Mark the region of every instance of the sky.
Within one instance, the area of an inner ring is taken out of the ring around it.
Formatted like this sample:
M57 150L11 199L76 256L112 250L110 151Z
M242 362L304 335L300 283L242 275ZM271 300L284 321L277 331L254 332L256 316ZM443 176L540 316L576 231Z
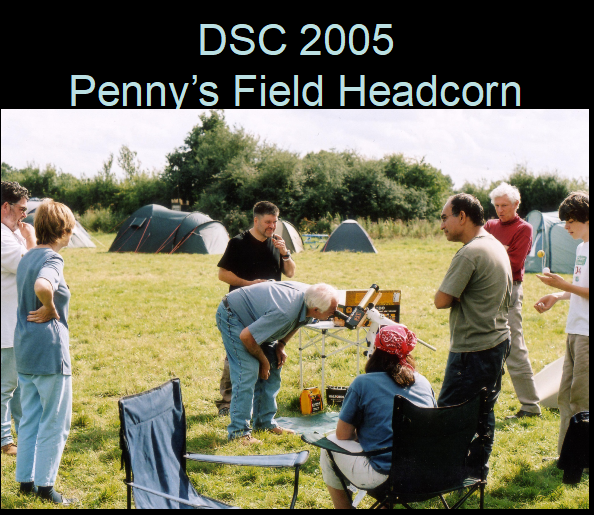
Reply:
M267 142L302 155L323 150L353 150L369 158L380 158L391 153L401 153L413 159L423 159L453 179L456 188L465 183L506 179L517 164L524 164L534 173L557 172L561 177L589 179L589 110L410 109L336 110L301 109L297 110L239 110L227 109L224 114L229 125L239 127ZM1 160L20 169L32 163L43 168L50 163L63 172L79 176L94 176L111 153L117 156L120 146L126 145L136 152L143 168L160 171L167 165L166 155L183 144L185 137L199 121L198 115L206 110L134 110L116 109L92 110L2 110L1 114Z

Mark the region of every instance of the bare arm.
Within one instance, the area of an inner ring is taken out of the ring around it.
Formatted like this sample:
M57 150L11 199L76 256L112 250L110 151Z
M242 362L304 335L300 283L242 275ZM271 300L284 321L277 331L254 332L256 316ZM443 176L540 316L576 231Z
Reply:
M551 273L545 273L542 275L536 275L541 281L549 286L559 289L569 294L573 293L589 301L589 287L584 287L578 286L563 279L560 275Z
M282 272L286 277L291 278L295 275L296 265L292 258L285 260L282 259L282 256L286 256L288 250L285 242L279 235L275 234L272 239L273 244L275 248L279 250L281 257L281 266Z
M352 425L339 419L337 424L336 435L337 440L355 440L357 435L356 434L356 428Z
M26 223L18 222L17 226L21 234L25 240L27 251L36 246L36 238L35 231L33 225Z
M569 300L572 295L568 292L557 292L550 294L546 295L537 301L537 302L533 307L541 314L551 309L555 305L558 300Z
M435 307L438 309L446 309L451 307L456 299L452 296L443 292L440 290L438 290L435 295L434 300Z
M233 286L241 287L248 286L262 282L267 281L264 279L258 279L251 281L246 280L239 277L232 272L223 268L219 267L219 280Z
M251 333L247 327L242 330L239 337L249 353L260 362L260 368L259 377L262 379L267 380L270 374L270 364L261 348L251 334Z
M60 318L56 310L53 298L54 296L54 292L50 282L46 279L40 278L35 281L34 288L35 293L41 302L42 303L42 307L35 311L30 311L27 320L28 322L43 323L55 318L55 319L59 320Z
M283 260L281 257L282 265L282 271L285 276L291 279L294 275L296 270L296 265L295 261L291 258L287 260Z

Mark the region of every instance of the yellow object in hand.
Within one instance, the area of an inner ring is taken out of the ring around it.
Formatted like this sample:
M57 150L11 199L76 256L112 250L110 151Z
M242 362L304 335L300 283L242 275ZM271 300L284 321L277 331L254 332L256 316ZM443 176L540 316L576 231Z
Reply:
M541 258L543 258L545 256L545 252L543 250L539 250L537 253L537 256Z

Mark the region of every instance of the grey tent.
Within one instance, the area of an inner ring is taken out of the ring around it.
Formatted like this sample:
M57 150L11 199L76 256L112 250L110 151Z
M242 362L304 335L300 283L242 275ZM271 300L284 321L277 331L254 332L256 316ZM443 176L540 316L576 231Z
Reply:
M122 225L109 251L114 252L172 253L176 252L206 254L222 254L225 250L230 237L222 223L211 219L208 215L198 212L189 213L171 210L161 206L152 204L142 207L131 215Z
M545 250L545 266L550 268L551 272L572 274L574 269L576 254L576 248L582 240L574 240L564 228L564 222L560 221L557 211L544 213L534 210L528 213L526 220L533 226L533 244L525 264L526 272L542 273L543 261L537 254L539 250Z
M70 243L67 248L93 248L97 246L91 240L90 236L80 223L77 220ZM30 199L27 203L27 216L23 221L27 223L34 224L34 218L36 210L42 201L40 200L34 200Z
M378 253L369 236L362 226L356 220L345 220L331 234L321 251L323 252L336 251L346 251L357 252Z
M296 228L289 222L284 220L280 220L274 233L282 237L288 249L293 253L298 253L304 251L304 246L303 241L300 234Z

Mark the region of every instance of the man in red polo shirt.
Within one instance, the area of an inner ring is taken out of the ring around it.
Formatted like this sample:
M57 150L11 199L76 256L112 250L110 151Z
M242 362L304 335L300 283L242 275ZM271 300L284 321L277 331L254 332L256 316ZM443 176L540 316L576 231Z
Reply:
M536 389L528 352L523 335L522 322L523 282L525 261L532 245L532 226L516 214L520 203L520 194L517 188L503 182L489 194L498 216L498 220L490 220L485 224L484 228L503 244L507 251L509 257L513 275L513 287L508 319L511 332L511 350L506 362L507 366L517 397L521 404L520 411L506 419L540 416L539 396Z

